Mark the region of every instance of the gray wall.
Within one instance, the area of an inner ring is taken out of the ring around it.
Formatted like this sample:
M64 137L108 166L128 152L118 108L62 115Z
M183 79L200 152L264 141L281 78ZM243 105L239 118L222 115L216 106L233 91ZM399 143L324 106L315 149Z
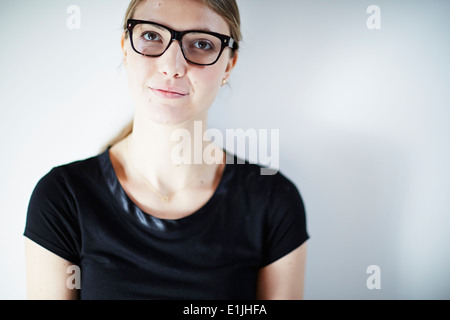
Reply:
M450 281L446 271L450 268L449 236L450 144L450 89L450 46L448 14L450 7L449 1L424 1L240 0L244 39L238 64L229 85L223 89L211 110L209 126L223 130L236 128L280 129L280 170L294 181L302 193L306 207L310 235L305 292L306 299L450 299ZM20 299L25 297L25 273L22 235L29 196L38 179L55 165L91 156L131 118L133 110L120 64L121 58L119 42L121 22L128 0L31 1L31 0L0 2L0 71L0 135L2 150L0 173L0 299ZM369 265L379 265L381 273L381 289L369 290L365 282L370 275L366 271ZM69 4L81 8L81 30L71 30L66 26ZM372 15L365 10L375 3L381 10L381 29L369 29L366 22Z

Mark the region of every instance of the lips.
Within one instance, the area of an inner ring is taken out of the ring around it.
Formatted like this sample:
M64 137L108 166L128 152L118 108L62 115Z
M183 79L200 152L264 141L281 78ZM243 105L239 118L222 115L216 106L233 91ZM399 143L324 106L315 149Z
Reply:
M150 90L156 95L160 97L172 99L182 98L190 94L186 92L186 90L180 88L170 87L149 87Z

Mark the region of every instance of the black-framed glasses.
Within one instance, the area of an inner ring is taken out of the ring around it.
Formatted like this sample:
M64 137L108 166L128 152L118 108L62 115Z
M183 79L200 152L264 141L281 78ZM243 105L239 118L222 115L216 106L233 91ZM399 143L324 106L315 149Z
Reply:
M175 39L180 43L181 50L185 59L192 64L206 66L215 64L219 59L225 48L229 47L233 50L237 49L237 44L234 39L229 36L213 32L198 30L176 31L160 24L149 21L130 19L127 22L127 28L133 50L142 55L150 57L158 57L164 54Z

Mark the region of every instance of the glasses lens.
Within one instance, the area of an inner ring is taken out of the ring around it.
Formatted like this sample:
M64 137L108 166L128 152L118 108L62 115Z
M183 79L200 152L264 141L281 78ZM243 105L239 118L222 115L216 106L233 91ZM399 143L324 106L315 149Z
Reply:
M184 35L183 40L182 39L184 53L187 59L194 63L207 65L212 63L216 61L221 51L222 45L222 40L212 35L205 33L191 32Z
M170 42L171 38L170 32L166 29L162 27L156 25L150 24L137 24L133 30L133 39L132 39L135 50L144 55L151 56L157 56L161 55L168 46Z

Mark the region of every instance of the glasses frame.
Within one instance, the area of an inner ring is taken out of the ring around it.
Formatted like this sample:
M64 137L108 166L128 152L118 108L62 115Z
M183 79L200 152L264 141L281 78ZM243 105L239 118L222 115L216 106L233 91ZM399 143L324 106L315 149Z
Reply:
M135 52L141 55L149 57L160 57L166 52L175 39L179 42L182 53L186 61L192 64L202 66L209 66L215 64L220 58L225 48L229 47L233 52L236 48L237 43L232 37L218 33L209 31L201 30L195 30L177 31L170 28L161 24L150 21L131 19L127 19L127 30L129 34L130 42L132 47ZM185 35L192 32L199 33L203 33L211 35L216 37L221 40L221 49L215 61L211 63L207 64L203 64L194 62L188 59L183 49L182 40ZM160 54L156 55L147 55L140 52L135 48L133 41L133 30L137 24L152 24L163 28L169 31L171 35L171 39L164 51Z

